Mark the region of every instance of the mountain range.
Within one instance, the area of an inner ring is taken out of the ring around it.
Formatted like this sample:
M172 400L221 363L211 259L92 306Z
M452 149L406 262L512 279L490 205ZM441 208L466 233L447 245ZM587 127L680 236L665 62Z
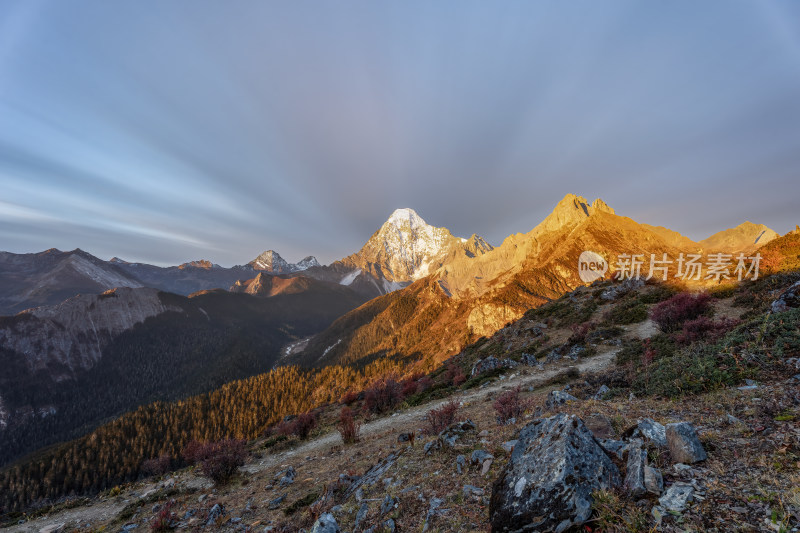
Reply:
M175 399L214 388L229 380L267 371L275 365L298 364L317 367L333 364L362 366L384 358L409 362L419 370L430 370L480 336L487 336L537 306L583 284L576 267L581 251L591 250L610 258L619 253L666 254L755 251L778 236L766 226L746 223L696 242L668 229L641 224L617 213L604 202L567 194L548 216L528 233L511 235L495 248L477 235L456 238L448 229L431 226L410 208L397 209L358 251L326 266L310 256L293 265L270 249L247 264L226 268L202 259L167 268L115 259L106 262L80 250L62 252L54 249L32 254L0 253L0 314L13 315L0 318L0 446L2 462L39 446L80 433L105 418L154 400Z

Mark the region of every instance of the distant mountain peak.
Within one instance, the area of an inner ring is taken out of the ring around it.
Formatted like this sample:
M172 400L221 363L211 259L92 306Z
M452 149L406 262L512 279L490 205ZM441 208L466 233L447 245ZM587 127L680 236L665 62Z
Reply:
M281 257L279 253L273 250L267 250L259 255L259 256L248 264L256 270L259 270L274 274L285 274L303 271L312 267L321 266L314 256L308 256L304 258L296 264L289 263Z
M218 266L207 260L202 259L188 262L182 264L177 268L184 269L191 267L194 268L210 269Z
M574 225L589 217L601 212L615 214L614 209L609 206L600 198L595 199L591 204L583 197L573 194L567 194L555 207L551 213L538 225L534 228L533 233L536 234L559 230L564 227Z
M746 221L734 227L718 232L705 239L698 241L700 245L709 250L742 251L752 251L761 246L779 237L779 234L770 228L763 224L756 224L749 221Z

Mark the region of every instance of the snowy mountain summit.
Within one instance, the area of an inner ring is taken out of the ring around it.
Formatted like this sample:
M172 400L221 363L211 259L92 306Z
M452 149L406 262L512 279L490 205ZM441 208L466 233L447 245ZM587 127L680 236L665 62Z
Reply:
M411 208L401 208L394 211L383 225L376 231L359 252L346 258L342 262L362 271L371 273L377 279L383 281L383 289L387 292L428 275L441 266L453 252L460 252L470 256L481 254L493 248L480 237L474 235L469 239L454 237L448 229L430 225Z
M297 263L289 263L273 250L267 250L261 254L255 259L248 264L255 270L264 271L273 274L288 274L303 271L311 267L320 266L316 258L312 256L308 256Z

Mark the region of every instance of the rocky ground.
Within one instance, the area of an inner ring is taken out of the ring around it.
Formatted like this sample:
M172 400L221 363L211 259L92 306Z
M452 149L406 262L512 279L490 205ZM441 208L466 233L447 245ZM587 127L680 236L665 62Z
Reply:
M659 331L650 319L624 324L613 338L584 343L586 352L572 356L572 348L564 349L575 328L537 322L542 317L529 317L501 331L475 355L476 364L507 368L477 387L415 407L409 407L363 424L359 443L345 446L331 423L332 411L309 441L290 440L265 449L266 440L252 443L252 456L231 483L218 488L192 468L127 486L70 509L55 509L47 515L8 527L10 531L55 532L73 530L141 531L158 529L158 516L167 517L164 526L180 530L271 531L510 531L531 523L540 531L797 531L800 524L800 375L800 361L789 357L778 371L764 372L757 380L728 384L709 392L672 398L635 396L621 384L616 356L628 340L652 338ZM450 400L458 402L457 422L438 435L425 435L426 413ZM499 396L518 387L526 412L509 423L501 424L493 405ZM545 357L519 357L529 365L490 354L493 346L501 345L505 353L516 353L544 334L548 341L540 344ZM715 300L716 316L739 318L747 309L735 305L733 296ZM591 320L600 320L618 300L616 295L591 310ZM579 308L593 297L588 291L576 291L572 307Z

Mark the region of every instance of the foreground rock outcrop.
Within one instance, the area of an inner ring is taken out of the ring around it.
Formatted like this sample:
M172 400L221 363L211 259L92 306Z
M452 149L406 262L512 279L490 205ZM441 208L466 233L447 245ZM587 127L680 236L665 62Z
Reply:
M591 432L577 416L559 414L552 417L535 421L521 430L519 438L509 461L494 485L490 505L490 520L493 532L528 531L549 531L560 532L589 520L592 510L592 492L601 489L610 489L621 484L620 472L596 441Z

